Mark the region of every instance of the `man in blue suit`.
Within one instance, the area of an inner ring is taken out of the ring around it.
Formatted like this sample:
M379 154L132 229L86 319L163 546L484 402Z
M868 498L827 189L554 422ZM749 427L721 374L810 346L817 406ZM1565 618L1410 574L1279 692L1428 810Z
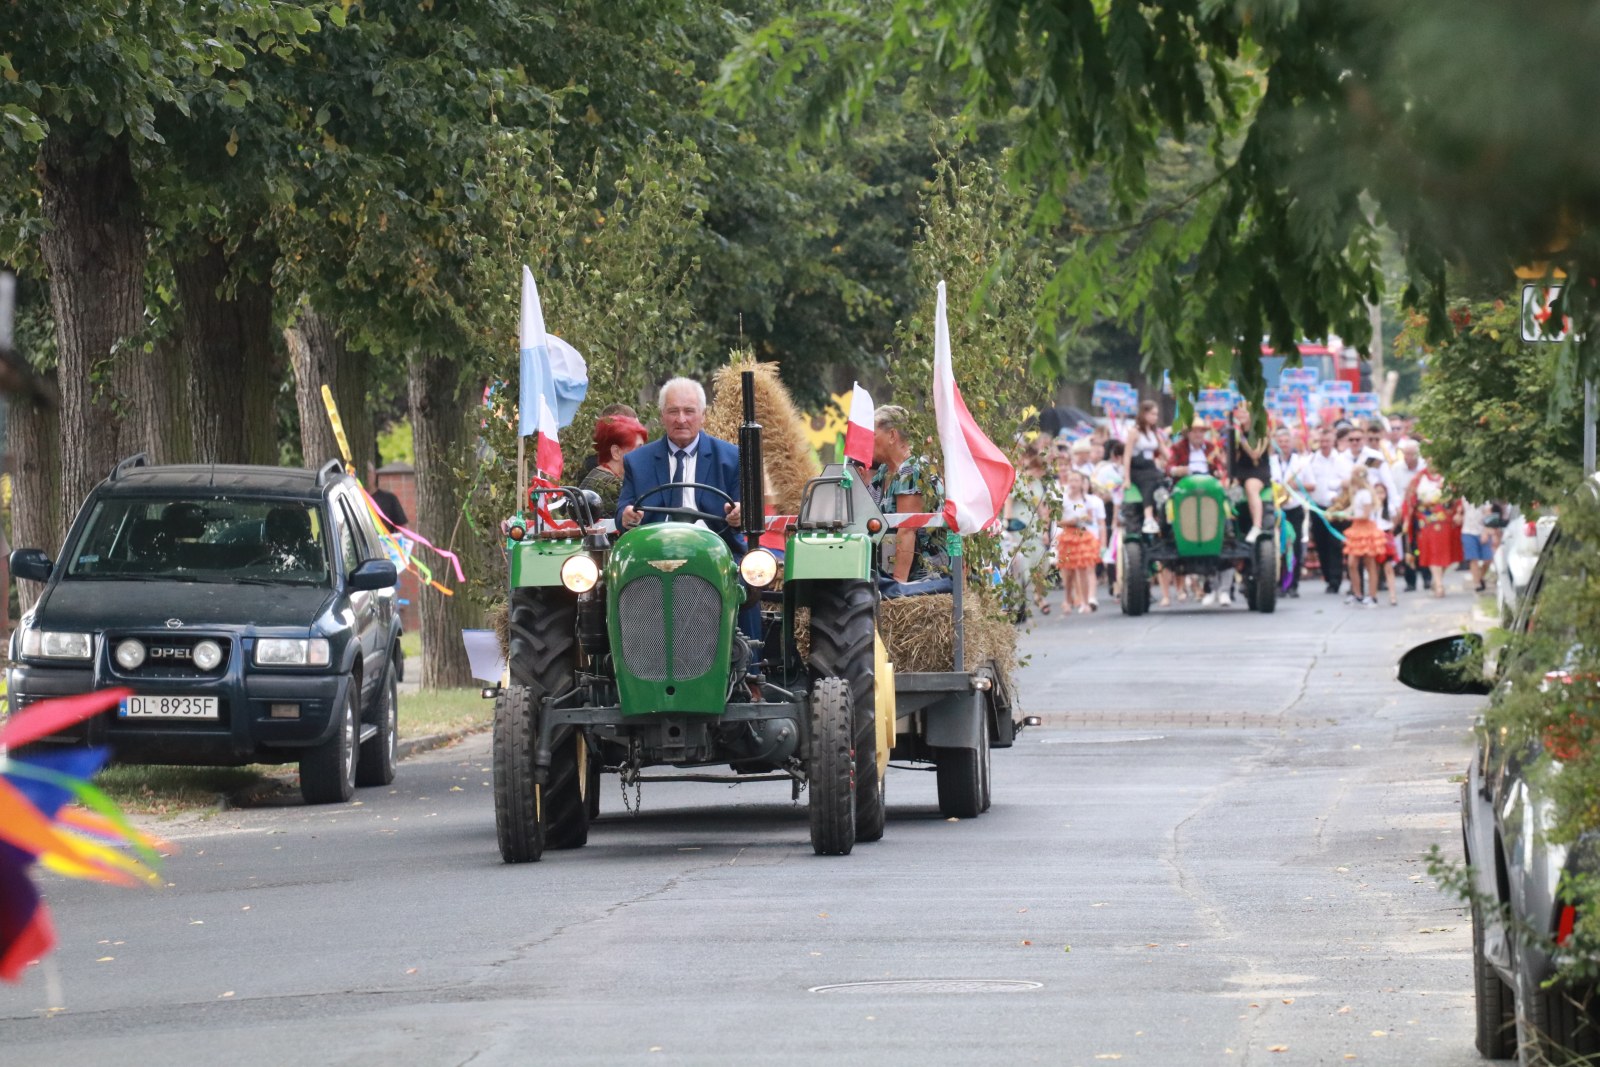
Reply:
M642 523L666 521L668 516L643 511L637 504L642 494L656 486L674 482L696 482L723 490L733 502L730 506L721 496L689 489L675 489L652 494L643 500L644 506L685 506L711 514L725 514L725 521L708 521L706 525L726 539L737 557L742 557L747 545L737 528L741 519L739 455L737 446L703 433L706 405L704 387L690 378L673 378L662 386L658 403L667 436L635 449L624 456L624 476L618 499L617 523L620 529L630 529Z

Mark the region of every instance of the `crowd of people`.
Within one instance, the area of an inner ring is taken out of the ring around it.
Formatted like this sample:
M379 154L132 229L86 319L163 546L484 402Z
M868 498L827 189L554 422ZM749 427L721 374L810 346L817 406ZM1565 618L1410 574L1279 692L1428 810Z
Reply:
M1116 596L1125 486L1138 487L1144 506L1128 519L1145 536L1161 531L1160 490L1194 474L1212 475L1248 506L1247 544L1267 534L1262 498L1267 486L1278 511L1282 593L1298 598L1303 575L1317 573L1326 593L1364 607L1398 603L1398 592L1419 589L1444 597L1448 573L1465 565L1476 592L1486 591L1500 529L1508 517L1498 504L1473 504L1457 496L1429 466L1409 419L1335 420L1311 429L1277 423L1267 438L1256 438L1248 410L1241 406L1226 420L1195 419L1176 434L1163 424L1157 402L1146 400L1124 426L1103 423L1082 434L1036 435L1026 443L1016 482L1003 514L1008 569L1039 613L1048 615L1057 579L1064 612L1087 615L1099 609L1101 589ZM888 404L875 412L874 455L869 485L884 514L937 511L943 490L912 443L907 409ZM630 468L649 436L632 408L616 404L601 413L582 485L601 496L601 514L611 514L640 490L625 488ZM947 587L948 559L938 530L901 528L888 541L882 564L886 595ZM677 378L662 390L662 405L675 401L653 478L693 482L705 395L697 383ZM1160 607L1192 599L1208 606L1234 602L1231 570L1210 578L1159 571ZM628 527L644 516L626 507L618 517Z
M1035 437L1028 442L1005 516L1010 571L1041 614L1050 614L1053 578L1059 577L1063 611L1085 615L1099 609L1101 589L1116 595L1124 486L1136 486L1144 503L1140 534L1159 532L1158 489L1191 474L1210 474L1249 505L1246 543L1263 536L1263 491L1268 485L1283 526L1280 557L1284 596L1299 597L1302 576L1315 572L1327 593L1364 608L1398 603L1398 592L1422 590L1446 596L1448 573L1465 564L1474 590L1485 591L1505 511L1497 504L1463 501L1429 466L1410 420L1400 417L1359 420L1338 419L1310 429L1278 423L1266 438L1253 437L1249 412L1241 406L1226 420L1195 419L1177 433L1168 432L1155 401L1146 401L1117 434L1108 423L1080 436ZM1205 605L1233 603L1231 571L1209 579L1159 572L1160 607L1194 598Z

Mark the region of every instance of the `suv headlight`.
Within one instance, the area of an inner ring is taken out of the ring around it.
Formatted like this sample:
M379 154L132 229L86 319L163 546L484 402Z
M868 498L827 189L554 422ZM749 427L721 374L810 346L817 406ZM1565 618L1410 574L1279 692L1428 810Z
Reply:
M22 656L29 657L60 659L86 660L92 657L92 635L85 633L43 631L30 628L24 631L22 637Z
M325 638L296 639L264 638L256 641L254 653L255 664L262 666L327 666L330 662L330 644Z
M765 588L775 580L778 570L776 557L770 552L764 549L756 548L747 553L740 564L740 573L746 583L753 588Z

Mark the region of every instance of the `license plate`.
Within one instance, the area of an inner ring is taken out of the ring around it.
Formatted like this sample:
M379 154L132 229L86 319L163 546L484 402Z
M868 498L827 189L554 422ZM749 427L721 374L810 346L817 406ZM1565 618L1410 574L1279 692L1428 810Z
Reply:
M119 718L219 719L219 699L214 696L172 696L135 695L124 698L119 705Z

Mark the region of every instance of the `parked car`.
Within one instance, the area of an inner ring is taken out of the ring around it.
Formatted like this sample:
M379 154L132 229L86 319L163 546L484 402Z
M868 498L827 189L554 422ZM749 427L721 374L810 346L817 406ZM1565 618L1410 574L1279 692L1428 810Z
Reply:
M1551 798L1528 768L1545 753L1506 742L1500 731L1488 729L1480 717L1461 801L1464 847L1471 875L1477 1049L1488 1059L1522 1056L1525 1063L1566 1062L1567 1052L1583 1057L1600 1053L1600 999L1594 986L1555 980L1560 955L1576 919L1575 909L1557 896L1563 873L1600 870L1597 842L1586 835L1573 847L1547 841L1541 829L1552 824ZM1530 664L1532 627L1546 583L1560 574L1563 549L1559 531L1553 531L1528 581L1525 594L1511 624L1509 639L1488 673L1479 668L1485 642L1477 634L1459 634L1427 642L1410 649L1400 660L1399 679L1408 686L1430 692L1489 696L1492 704L1510 690L1512 663L1548 670L1543 685L1571 684L1562 664ZM1545 739L1553 760L1561 757L1560 740ZM1533 930L1544 936L1519 936L1518 930Z
M218 765L299 762L302 794L308 803L343 802L358 785L388 784L395 775L400 622L395 603L396 565L387 557L356 481L335 461L318 470L226 465L150 466L141 454L124 461L90 494L70 527L61 559L53 561L39 548L18 549L9 557L15 577L44 583L44 589L11 638L7 704L13 712L38 699L114 686L132 690L116 709L48 741L107 745L122 763Z

